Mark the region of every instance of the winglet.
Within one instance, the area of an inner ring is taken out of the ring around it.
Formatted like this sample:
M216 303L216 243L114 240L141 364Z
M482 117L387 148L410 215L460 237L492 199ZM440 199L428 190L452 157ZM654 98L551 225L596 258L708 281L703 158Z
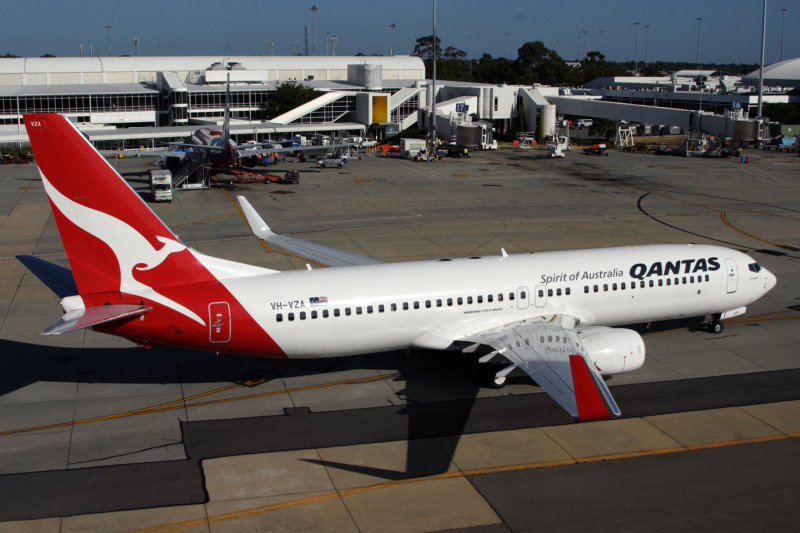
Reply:
M256 236L264 240L268 240L276 235L247 200L244 196L236 196L239 202L243 212L251 229Z
M570 355L569 358L579 420L594 420L611 418L612 414L618 417L621 413L605 383L600 376L591 371L584 356L580 355Z

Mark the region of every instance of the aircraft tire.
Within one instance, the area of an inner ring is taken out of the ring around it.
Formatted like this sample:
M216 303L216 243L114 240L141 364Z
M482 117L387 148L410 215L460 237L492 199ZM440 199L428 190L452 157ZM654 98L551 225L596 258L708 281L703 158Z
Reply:
M724 325L722 321L718 320L714 320L709 323L708 328L709 332L716 334L721 334L724 330Z

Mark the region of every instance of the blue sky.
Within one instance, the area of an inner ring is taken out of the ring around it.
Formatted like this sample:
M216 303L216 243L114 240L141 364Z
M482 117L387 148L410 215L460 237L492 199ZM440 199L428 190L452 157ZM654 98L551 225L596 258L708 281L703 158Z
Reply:
M268 40L274 40L273 55L289 55L292 46L302 51L304 25L314 26L310 7L316 4L316 55L326 54L326 34L337 35L336 55L388 53L392 45L392 23L396 24L396 53L407 53L417 37L431 34L431 0L372 1L330 0L237 2L156 0L100 1L47 0L5 1L4 19L0 23L0 53L37 57L49 52L58 56L77 56L81 43L87 56L91 44L95 55L108 56L108 32L105 26L111 25L111 46L113 55L134 54L133 37L140 37L139 55L265 55ZM637 58L644 61L646 31L648 60L695 61L697 45L697 17L701 17L700 62L756 63L759 59L762 2L758 0L694 0L629 1L617 0L570 1L438 0L437 33L445 46L456 46L478 57L485 52L495 57L506 55L508 49L515 58L517 48L526 41L541 40L566 59L575 59L587 40L596 51L600 48L602 30L603 51L610 60L625 60L634 58L636 21L640 22ZM784 58L800 57L800 5L790 0L771 0L768 5L766 62L771 64L779 59L781 32L781 7L787 8L785 19Z

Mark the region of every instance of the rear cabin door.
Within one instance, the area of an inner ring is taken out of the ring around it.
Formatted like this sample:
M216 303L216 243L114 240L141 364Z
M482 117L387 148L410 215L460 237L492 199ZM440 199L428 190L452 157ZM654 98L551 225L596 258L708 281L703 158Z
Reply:
M230 308L228 302L214 302L209 304L209 339L212 344L225 343L229 342L231 337L231 323Z

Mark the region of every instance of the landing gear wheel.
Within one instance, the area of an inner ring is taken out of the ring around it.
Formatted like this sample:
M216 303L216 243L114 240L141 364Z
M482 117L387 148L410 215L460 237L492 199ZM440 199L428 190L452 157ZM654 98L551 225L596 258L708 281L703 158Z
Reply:
M499 389L503 387L507 384L507 376L498 377L496 374L503 369L506 365L501 363L477 363L475 370L476 376L479 382L482 386L495 389Z
M716 334L722 333L724 329L724 325L722 321L715 319L708 324L708 328L709 332Z

